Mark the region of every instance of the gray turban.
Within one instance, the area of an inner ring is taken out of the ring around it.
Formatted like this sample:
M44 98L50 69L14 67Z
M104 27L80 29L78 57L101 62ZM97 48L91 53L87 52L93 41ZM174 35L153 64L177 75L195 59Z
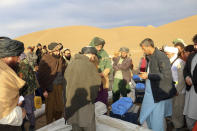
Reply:
M120 52L124 52L129 53L129 48L125 47L121 47L119 51Z
M15 40L13 40L7 37L0 37L0 58L15 56L20 56L20 54L24 52L24 44L22 42Z
M61 50L63 49L63 45L60 43L53 42L48 45L48 49L52 51Z
M93 54L97 55L97 51L95 47L89 46L85 47L83 47L81 51L82 54Z

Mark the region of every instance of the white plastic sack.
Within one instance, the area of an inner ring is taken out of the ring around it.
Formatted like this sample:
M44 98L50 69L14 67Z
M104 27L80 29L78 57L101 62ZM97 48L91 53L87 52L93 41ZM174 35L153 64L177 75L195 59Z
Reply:
M96 119L96 131L152 131L148 129L141 126L136 125L125 121L123 121L119 119L114 118L104 115L100 115L102 116L97 116Z
M107 112L107 108L105 104L99 101L95 103L95 115L97 116L105 114Z
M44 114L45 112L45 104L42 104L41 108L35 110L34 113L36 118L37 118Z

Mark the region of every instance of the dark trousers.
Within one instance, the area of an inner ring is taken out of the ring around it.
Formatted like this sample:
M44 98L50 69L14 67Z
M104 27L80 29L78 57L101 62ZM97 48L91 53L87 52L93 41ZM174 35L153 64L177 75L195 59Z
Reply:
M96 103L98 101L102 102L107 105L108 105L108 89L107 88L103 88L103 83L100 87L100 89L98 93L98 95L96 99Z
M127 95L130 91L130 86L125 80L117 79L115 78L114 80L112 92L113 94L113 102L116 102L118 99L119 101L120 95L124 97L127 97Z
M25 101L23 103L23 107L25 108L27 115L29 121L31 126L35 126L35 117L34 113L35 109L34 104L34 94L30 94L30 95L25 96Z

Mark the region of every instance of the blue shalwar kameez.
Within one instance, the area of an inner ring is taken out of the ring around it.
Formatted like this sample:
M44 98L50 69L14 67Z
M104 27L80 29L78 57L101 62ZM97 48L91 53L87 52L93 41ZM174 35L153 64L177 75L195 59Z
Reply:
M170 116L172 113L172 106L171 99L161 101L157 103L154 103L150 81L148 78L146 81L146 85L145 94L142 105L140 115L140 124L143 124L146 120L149 129L152 129L154 131L164 131L165 127L164 122L165 124L165 118L166 116Z

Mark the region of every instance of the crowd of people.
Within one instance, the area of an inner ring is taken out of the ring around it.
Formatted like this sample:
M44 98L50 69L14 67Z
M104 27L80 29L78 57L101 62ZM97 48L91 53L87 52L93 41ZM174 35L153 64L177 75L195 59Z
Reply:
M117 101L122 97L127 97L132 90L130 85L132 77L133 63L129 54L130 50L126 47L121 47L118 54L111 58L105 50L105 40L96 36L91 40L90 44L82 48L81 51L73 56L71 54L71 50L63 47L62 43L52 42L48 46L38 43L34 52L35 46L28 46L25 51L23 42L5 37L0 37L0 106L0 130L5 131L26 131L25 122L29 121L29 130L34 131L36 120L34 112L36 109L34 99L35 95L40 95L43 99L45 105L46 124L50 124L54 121L64 117L65 123L72 125L72 131L96 131L95 118L95 103L99 101L104 103L107 107L111 107L108 101L108 91L112 89L113 99L113 103ZM172 42L171 46L164 45L161 49L156 48L152 39L148 38L144 39L139 45L145 53L139 63L139 70L137 74L141 79L145 80L145 93L140 112L139 119L139 125L146 126L154 131L165 131L167 125L165 121L169 121L174 125L174 130L178 131L185 127L192 130L197 120L197 33L192 39L194 44L190 45L186 45L182 39L177 39Z

